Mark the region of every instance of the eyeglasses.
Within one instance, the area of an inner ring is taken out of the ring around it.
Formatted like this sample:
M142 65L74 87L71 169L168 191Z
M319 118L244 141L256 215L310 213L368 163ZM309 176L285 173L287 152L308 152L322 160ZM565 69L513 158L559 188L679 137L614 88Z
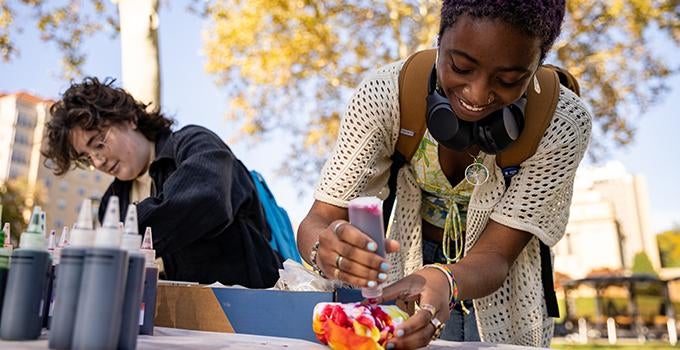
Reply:
M93 160L96 159L101 160L102 158L101 153L108 148L107 142L111 132L111 128L107 128L106 132L101 131L92 139L91 144L85 152L79 157L78 162L84 165L89 166L94 164Z

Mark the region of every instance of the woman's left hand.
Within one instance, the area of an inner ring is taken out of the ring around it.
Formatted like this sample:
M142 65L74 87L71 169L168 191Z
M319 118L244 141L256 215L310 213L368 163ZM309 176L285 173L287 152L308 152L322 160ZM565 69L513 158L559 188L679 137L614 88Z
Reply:
M440 333L444 322L449 319L449 300L450 294L447 276L442 272L433 268L426 268L407 276L386 288L383 292L383 300L401 299L408 301L416 301L420 308L415 314L403 323L396 327L397 337L390 340L387 345L387 349L410 349L424 347Z

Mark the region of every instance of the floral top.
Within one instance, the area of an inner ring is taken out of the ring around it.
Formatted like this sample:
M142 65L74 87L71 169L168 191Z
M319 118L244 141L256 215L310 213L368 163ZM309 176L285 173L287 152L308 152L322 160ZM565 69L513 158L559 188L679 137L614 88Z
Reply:
M453 263L462 258L463 252L464 237L467 209L474 187L465 180L461 181L454 188L446 177L440 166L437 141L432 137L427 129L411 162L413 167L415 179L419 186L423 190L420 212L423 219L433 225L443 229L442 249L448 263ZM449 251L453 245L453 252Z

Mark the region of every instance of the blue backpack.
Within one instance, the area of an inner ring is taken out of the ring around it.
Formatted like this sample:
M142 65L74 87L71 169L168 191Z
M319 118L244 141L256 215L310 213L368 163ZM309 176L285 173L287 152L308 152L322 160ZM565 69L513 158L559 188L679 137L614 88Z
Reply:
M291 223L286 210L279 206L261 174L251 169L250 174L257 189L259 199L264 210L265 215L271 234L270 246L280 254L284 260L289 259L301 263L301 258L298 251Z

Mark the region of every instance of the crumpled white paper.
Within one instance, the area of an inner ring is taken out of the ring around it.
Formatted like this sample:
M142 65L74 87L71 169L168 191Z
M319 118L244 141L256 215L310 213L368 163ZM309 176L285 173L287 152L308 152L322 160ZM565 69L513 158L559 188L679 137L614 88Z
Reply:
M318 291L329 292L341 286L341 282L323 278L316 273L306 268L295 261L288 259L283 264L284 269L279 269L279 273L280 277L273 289L292 291Z

